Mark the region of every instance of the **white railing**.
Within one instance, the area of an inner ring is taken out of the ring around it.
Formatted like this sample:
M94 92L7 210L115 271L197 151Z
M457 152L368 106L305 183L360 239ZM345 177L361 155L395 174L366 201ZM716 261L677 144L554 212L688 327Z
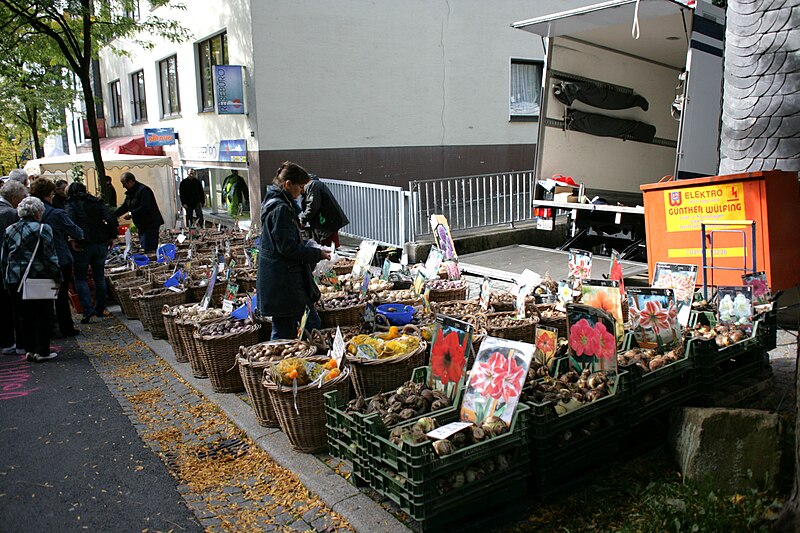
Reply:
M387 245L401 247L410 238L408 219L407 192L399 187L326 179L321 179L328 187L341 206L350 221L340 232L342 234L375 241Z
M411 240L431 233L429 222L431 214L442 214L446 217L453 232L499 225L508 225L512 226L516 223L534 220L532 204L535 183L533 170L505 173L410 181L411 199Z

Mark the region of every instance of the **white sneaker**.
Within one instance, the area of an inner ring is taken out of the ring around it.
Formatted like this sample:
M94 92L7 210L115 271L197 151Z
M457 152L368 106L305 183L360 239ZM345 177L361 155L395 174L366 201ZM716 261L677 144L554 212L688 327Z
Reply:
M16 354L19 355L24 355L27 353L25 349L21 348L17 348L16 350Z
M34 354L34 359L36 363L42 362L56 358L59 354L56 352L52 352L47 355L44 355Z
M0 354L5 355L13 355L18 352L15 344L8 347L0 348ZM22 350L23 354L26 353L24 352L26 351Z

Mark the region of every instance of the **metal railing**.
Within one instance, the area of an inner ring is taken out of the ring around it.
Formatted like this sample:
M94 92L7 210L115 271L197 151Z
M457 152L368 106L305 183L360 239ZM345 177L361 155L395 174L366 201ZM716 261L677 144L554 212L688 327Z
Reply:
M326 184L345 212L350 222L339 233L360 238L377 241L382 244L401 247L410 237L408 218L408 193L400 187L327 179L320 179Z
M410 181L411 201L411 241L431 233L429 222L431 214L443 214L448 220L451 231L455 231L501 225L514 225L515 223L534 220L532 204L535 184L534 171L524 171L460 177Z

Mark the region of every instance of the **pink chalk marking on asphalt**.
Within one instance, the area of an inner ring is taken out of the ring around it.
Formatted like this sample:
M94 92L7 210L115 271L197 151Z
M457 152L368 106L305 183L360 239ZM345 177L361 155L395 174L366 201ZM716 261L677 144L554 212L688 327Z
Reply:
M32 375L31 372L31 365L27 362L25 354L8 358L0 359L0 401L24 397L38 390L39 387L29 389L25 388Z

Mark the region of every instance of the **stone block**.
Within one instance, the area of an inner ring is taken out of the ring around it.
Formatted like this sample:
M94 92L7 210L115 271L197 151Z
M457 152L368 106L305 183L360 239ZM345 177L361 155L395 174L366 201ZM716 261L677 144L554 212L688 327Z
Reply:
M767 489L774 488L776 478L779 472L781 457L781 447L778 415L766 411L749 409L701 408L683 408L675 412L671 425L670 443L678 465L685 479L701 480L708 476L716 490L732 493L748 488Z

